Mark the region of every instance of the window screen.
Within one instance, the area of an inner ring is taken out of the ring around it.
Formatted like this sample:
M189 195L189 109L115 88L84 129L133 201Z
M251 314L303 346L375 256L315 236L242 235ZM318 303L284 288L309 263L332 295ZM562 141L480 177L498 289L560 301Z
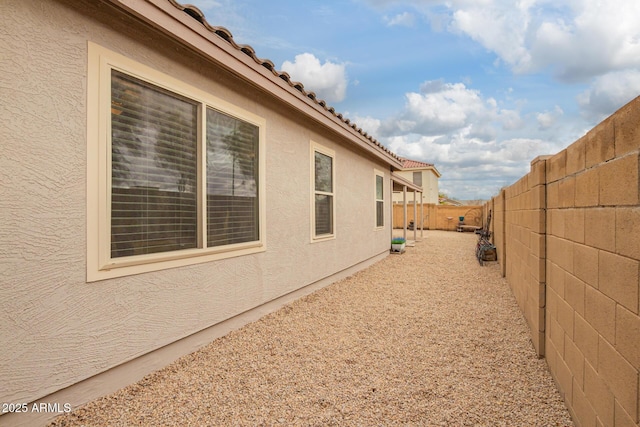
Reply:
M315 152L315 235L322 235L333 234L333 158L320 152Z
M384 196L383 183L384 181L383 176L376 175L376 226L380 227L384 226Z
M208 220L207 241L209 247L259 240L258 197L258 152L259 130L256 126L209 108L207 112L207 133L206 137L207 165L207 214Z
M197 124L198 104L160 88L112 69L111 98L111 258L193 248L197 247Z

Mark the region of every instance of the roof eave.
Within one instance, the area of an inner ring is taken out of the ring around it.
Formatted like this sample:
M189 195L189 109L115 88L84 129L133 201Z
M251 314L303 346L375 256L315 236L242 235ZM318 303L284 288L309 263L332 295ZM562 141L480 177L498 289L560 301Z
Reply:
M143 21L209 60L233 73L246 82L270 94L301 113L352 142L358 147L394 168L401 168L400 159L361 129L330 107L323 101L316 100L315 94L304 92L300 84L285 80L286 76L277 72L269 61L257 59L250 46L237 45L232 39L226 39L219 35L231 34L220 27L211 27L202 16L200 20L185 11L186 7L173 0L104 0ZM193 12L194 8L189 6L188 11Z
M428 170L432 170L436 175L439 179L441 177L441 173L439 172L435 166L425 166L423 167L412 167L408 168L404 167L399 168L400 171L411 171Z
M393 182L398 184L403 187L406 186L408 191L414 192L418 192L422 193L423 192L423 188L422 187L417 185L405 178L399 175L394 172L391 173L391 178Z
M436 174L437 178L440 178L441 177L441 173L439 172L435 166L433 166L428 169L434 170L432 171Z

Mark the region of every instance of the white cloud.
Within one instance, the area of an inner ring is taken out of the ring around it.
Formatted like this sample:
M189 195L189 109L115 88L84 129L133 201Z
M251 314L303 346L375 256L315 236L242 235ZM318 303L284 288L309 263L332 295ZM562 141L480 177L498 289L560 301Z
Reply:
M559 106L550 111L522 115L520 111L503 107L496 99L484 96L480 91L468 87L462 83L450 83L440 80L423 82L419 91L407 93L405 107L398 115L382 120L367 118L355 120L365 129L370 129L387 147L401 156L421 161L434 163L443 175L440 181L443 189L447 189L451 196L466 199L488 198L503 186L511 184L529 171L531 160L540 155L558 153L575 135L561 140L569 132L556 120L565 113ZM553 135L544 132L547 128L552 126L556 128Z
M497 132L491 123L480 122L478 123L473 123L467 128L465 130L467 138L478 141L487 142L494 140L497 136Z
M406 101L404 110L399 116L386 120L380 129L384 134L411 133L426 135L436 135L467 127L476 117L486 116L492 107L483 100L477 91L468 89L463 83L446 83L442 80L426 81L421 85L419 93L413 92L405 94Z
M521 117L518 111L512 110L501 110L499 116L502 122L502 128L505 130L517 130L521 129L525 126L525 122Z
M327 61L323 64L312 53L303 53L296 56L294 62L286 61L283 63L281 69L289 74L292 80L301 82L307 91L314 91L319 99L323 99L328 102L339 102L344 100L348 83L345 64L338 64Z
M412 27L415 23L415 16L407 11L390 18L388 17L384 18L388 26L401 26Z
M452 196L464 198L488 197L501 187L512 183L529 170L530 161L539 155L556 153L583 135L585 131L640 94L640 0L618 0L614 3L596 0L458 0L367 0L379 6L411 6L422 13L433 31L448 31L468 37L496 55L494 66L504 65L517 74L541 74L541 89L547 85L545 75L551 75L562 83L589 85L577 98L582 118L575 114L565 94L577 91L566 85L556 93L549 93L549 98L565 97L545 106L539 99L517 99L516 91L507 88L499 102L472 88L470 83L449 83L439 80L425 82L418 91L406 92L404 109L393 117L382 120L378 131L389 148L403 156L434 163L442 173L441 188L447 189Z
M583 116L593 122L600 121L616 111L620 107L640 95L640 70L627 70L623 71L609 73L596 79L589 89L579 95L578 102L582 110Z
M521 73L535 72L550 67L557 77L566 81L579 81L591 78L607 72L640 66L640 26L637 21L640 16L640 3L636 0L617 0L615 5L598 0L575 0L564 2L553 2L549 0L531 0L514 3L510 0L489 0L482 3L455 0L448 4L451 15L449 30L463 33L493 52L516 72Z
M388 145L391 150L405 157L434 163L441 173L440 188L453 197L465 199L488 199L504 186L510 185L529 171L531 160L540 155L557 153L560 149L554 144L536 138L515 138L482 142L468 138L464 133L454 133L439 137L419 136L421 137L399 136L388 138ZM443 138L448 143L442 144Z
M368 117L361 117L357 115L353 117L353 122L365 132L373 136L378 134L378 131L381 125L381 120L372 117L366 116Z
M555 70L558 76L569 81L584 79L615 70L640 66L640 27L637 22L640 15L640 3L635 0L621 0L616 2L615 7L608 3L594 0L583 0L575 3L570 15L563 21L545 21L538 27L531 45L532 54L539 66L551 65Z
M562 109L556 105L554 111L547 111L540 113L536 113L536 119L538 123L539 130L544 130L549 129L555 125L559 117L561 117L564 113Z
M486 48L494 52L503 60L518 70L528 69L531 59L525 44L525 34L523 30L527 25L528 17L526 11L512 4L502 5L496 2L489 4L465 5L452 11L451 30L461 32L466 34Z
M447 83L442 80L425 81L420 87L420 91L405 94L405 105L404 110L394 117L389 118L383 121L379 128L380 133L384 136L414 134L429 136L448 134L454 132L463 132L471 138L483 141L489 140L496 137L496 127L506 130L518 130L524 127L524 121L517 110L500 109L496 100L492 98L483 98L480 92L469 88L464 83Z

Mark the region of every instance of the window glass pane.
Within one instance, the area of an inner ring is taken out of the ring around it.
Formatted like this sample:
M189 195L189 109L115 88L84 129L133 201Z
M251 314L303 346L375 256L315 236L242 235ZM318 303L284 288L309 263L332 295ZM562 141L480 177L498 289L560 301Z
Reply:
M209 108L207 112L207 198L208 234L207 241L209 247L259 240L258 189L258 167L259 127Z
M422 172L413 172L413 183L419 186L422 186Z
M331 157L315 151L315 190L325 192L333 192L332 177L332 159Z
M197 244L196 160L197 146L197 103L112 69L111 96L111 172L112 176L111 221L111 254L113 258L127 256L195 248Z
M333 197L326 195L315 195L315 229L316 235L333 234L333 222L332 218L333 208Z
M384 226L384 198L383 183L384 181L382 176L376 174L376 226L380 227Z
M382 201L377 201L376 204L376 224L379 228L380 227L384 226L384 202Z

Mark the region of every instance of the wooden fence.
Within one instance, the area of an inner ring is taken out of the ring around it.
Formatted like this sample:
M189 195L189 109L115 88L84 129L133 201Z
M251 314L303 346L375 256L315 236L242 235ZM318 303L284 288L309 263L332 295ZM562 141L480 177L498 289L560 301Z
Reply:
M415 225L420 226L420 216L422 215L424 229L456 231L459 221L459 217L464 217L463 223L466 225L482 227L484 219L482 206L458 206L427 204L422 205L418 204L416 207L418 220ZM400 203L394 203L393 208L393 228L403 228L404 224L404 206ZM407 225L411 221L415 221L414 212L414 206L412 203L407 205Z

